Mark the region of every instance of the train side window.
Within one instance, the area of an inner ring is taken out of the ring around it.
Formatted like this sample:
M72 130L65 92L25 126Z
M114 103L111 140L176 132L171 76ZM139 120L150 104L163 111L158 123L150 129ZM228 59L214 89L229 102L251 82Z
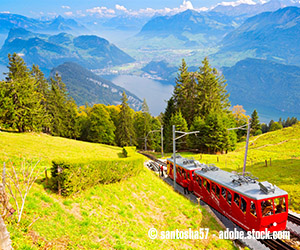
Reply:
M232 195L228 190L227 193L227 201L230 206L232 202Z
M186 171L187 179L190 180L190 172L188 171Z
M273 203L271 199L267 200L261 202L262 215L263 217L266 216L272 215L274 213L273 208Z
M219 199L220 197L220 189L218 185L216 185L216 194Z
M222 195L226 201L226 190L223 186L222 188Z
M203 178L203 187L206 187L207 185L207 180Z
M234 193L234 201L239 208L240 200L240 195L236 193Z
M275 212L276 214L284 212L286 212L286 206L284 200L286 199L283 197L278 198L274 199Z
M246 213L246 208L247 204L246 200L242 197L241 198L241 208L242 212Z
M207 185L206 188L207 186L207 190L210 194L210 183L211 182L207 181Z
M199 176L198 181L199 186L201 189L202 183L202 178L200 177Z
M215 183L212 183L212 190L215 194Z
M251 200L250 209L250 213L254 215L255 216L257 216L256 211L255 203L252 201Z

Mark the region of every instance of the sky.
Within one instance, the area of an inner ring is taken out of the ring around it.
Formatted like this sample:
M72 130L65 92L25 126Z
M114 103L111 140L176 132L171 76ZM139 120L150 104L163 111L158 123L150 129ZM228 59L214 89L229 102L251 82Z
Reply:
M152 15L156 13L161 14L165 14L175 12L175 13L187 9L204 10L213 6L215 6L219 3L236 5L240 3L245 3L254 4L260 2L265 2L268 0L198 0L139 0L64 0L0 0L0 12L4 12L24 15L29 17L52 16L62 15L72 17L77 17L90 15L107 16L112 16L124 13L128 13L136 15Z

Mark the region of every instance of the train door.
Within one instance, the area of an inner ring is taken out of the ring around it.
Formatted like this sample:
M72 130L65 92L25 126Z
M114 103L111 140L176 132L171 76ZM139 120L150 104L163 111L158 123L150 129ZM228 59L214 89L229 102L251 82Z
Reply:
M195 175L193 182L194 183L193 186L193 190L196 196L201 198L201 200L203 196L202 193L202 177L196 174Z
M215 205L215 206L217 209L220 205L220 189L218 185L216 183L212 182L211 183L211 197L212 201Z
M202 191L203 199L206 203L211 204L211 183L208 179L204 178L203 179L203 184Z
M169 162L168 163L168 169L169 167L168 176L172 179L174 179L173 170L173 164Z
M247 210L246 217L247 225L249 226L249 230L255 229L253 230L257 231L259 230L259 226L260 220L258 214L257 207L258 209L257 203L258 205L257 200L248 199L247 202Z
M238 193L234 193L233 199L232 212L233 216L240 222L244 225L245 225L246 219L246 214L247 202L245 198Z

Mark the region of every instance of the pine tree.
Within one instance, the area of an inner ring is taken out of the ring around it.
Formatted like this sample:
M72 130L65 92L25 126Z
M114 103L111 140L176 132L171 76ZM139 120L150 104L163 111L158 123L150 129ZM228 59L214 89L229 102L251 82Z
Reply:
M131 146L136 145L135 134L133 124L133 118L132 116L133 114L127 102L128 100L126 95L123 91L122 97L122 101L121 108L119 116L119 123L116 132L117 141L119 146L123 147L124 146Z
M256 110L254 110L251 116L251 129L250 134L253 135L258 135L262 133L261 126L259 121L258 114Z
M43 128L43 132L48 133L49 133L51 125L51 117L48 112L47 102L47 98L49 98L49 94L50 88L49 83L45 77L43 73L39 68L38 66L34 65L32 66L31 75L33 76L37 90L38 93L40 93L41 99L40 98L40 103L42 107L44 115L43 120L40 121L41 124Z
M49 97L47 100L47 104L49 115L51 115L51 134L64 137L71 138L77 138L80 136L80 132L77 130L78 126L76 125L78 112L77 111L77 107L73 99L68 95L65 84L61 80L61 79L57 73L54 79L52 78L50 79L51 83L51 88L49 93Z
M195 115L197 112L197 89L196 74L193 72L189 72L185 61L183 58L181 68L180 66L178 76L176 79L176 87L175 85L173 96L176 108L176 110L181 110L183 116L187 122L189 127L190 126L193 120Z
M225 84L226 80L224 80L224 76L219 74L215 68L211 68L207 57L206 56L202 62L203 66L202 64L197 75L198 85L197 104L199 107L199 112L196 114L202 117L206 117L208 114L216 112L221 113L226 112L230 106L229 99L229 94L227 94L226 88L227 84Z
M169 127L168 132L169 134L167 135L171 140L172 141L172 126L175 125L175 129L178 131L180 131L187 132L188 130L187 122L186 121L183 117L181 111L177 111L174 115L173 114L170 120L170 129ZM183 138L176 140L176 149L183 149L187 147L187 139L188 138L184 137ZM172 144L170 145L166 145L168 146L167 149L171 149L172 145Z
M2 88L4 85L7 91L1 90L1 93L4 97L1 101L0 107L7 109L4 115L1 119L5 124L5 126L16 129L20 132L31 131L41 131L43 122L46 113L41 104L42 94L38 92L38 88L36 83L25 63L21 57L15 53L12 55L8 54L9 60L9 65L8 67L9 71L6 78L6 84L2 84Z

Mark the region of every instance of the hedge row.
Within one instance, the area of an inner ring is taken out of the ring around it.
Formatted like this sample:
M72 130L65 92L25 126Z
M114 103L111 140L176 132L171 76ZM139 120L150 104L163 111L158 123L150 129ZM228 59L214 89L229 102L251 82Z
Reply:
M142 170L143 166L144 158L138 155L136 156L127 158L90 160L86 159L72 160L66 160L62 159L58 160L53 160L51 169L52 179L51 183L54 189L62 194L62 195L67 196L98 184L106 184L116 182L138 174Z

